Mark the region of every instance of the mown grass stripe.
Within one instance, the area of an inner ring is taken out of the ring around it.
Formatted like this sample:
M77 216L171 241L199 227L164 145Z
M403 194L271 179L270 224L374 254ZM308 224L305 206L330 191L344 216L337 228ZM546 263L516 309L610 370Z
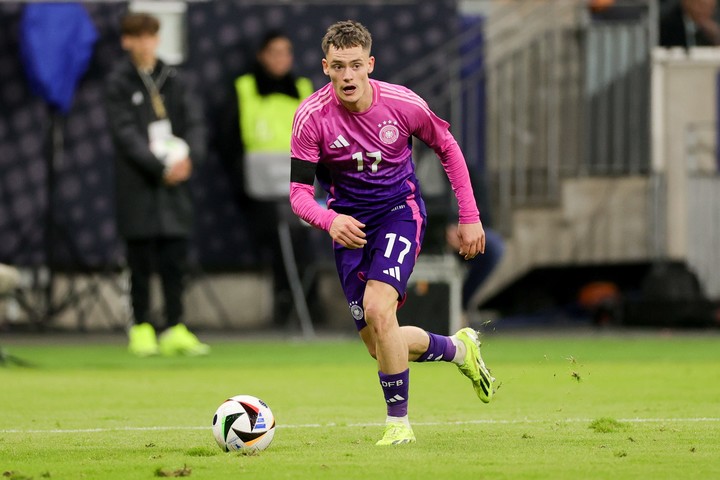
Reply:
M26 433L30 434L37 433L59 434L86 433L100 433L116 431L163 431L186 430L209 430L211 426L155 426L151 427L120 427L73 429L0 429L0 433ZM488 424L529 424L563 422L570 423L576 423L593 422L591 418L570 418L566 419L528 419L506 420L487 419L469 420L450 422L412 422L413 426L463 425ZM703 423L720 422L720 418L712 417L698 417L696 418L619 418L618 422L637 423L661 423L665 422L676 423ZM378 422L339 424L335 423L316 424L290 424L278 425L277 428L324 428L347 427L353 428L362 427L373 427L385 425Z

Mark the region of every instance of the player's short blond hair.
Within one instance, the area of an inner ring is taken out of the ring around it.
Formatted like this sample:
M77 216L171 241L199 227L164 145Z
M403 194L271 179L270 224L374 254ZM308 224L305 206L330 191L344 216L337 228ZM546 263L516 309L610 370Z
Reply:
M372 38L370 33L366 27L358 22L350 20L336 22L329 27L322 41L322 49L325 55L327 55L331 46L333 46L337 49L345 49L360 46L365 51L370 52L372 44Z

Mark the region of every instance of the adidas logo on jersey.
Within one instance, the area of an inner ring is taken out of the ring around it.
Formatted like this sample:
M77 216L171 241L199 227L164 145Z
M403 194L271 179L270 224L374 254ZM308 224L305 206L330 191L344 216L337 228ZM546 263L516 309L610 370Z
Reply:
M395 266L395 267L388 269L383 270L383 273L388 275L398 280L400 280L400 271L398 266Z
M338 136L335 141L331 144L330 143L330 148L333 149L345 147L349 147L349 144L345 138L342 135L338 135Z

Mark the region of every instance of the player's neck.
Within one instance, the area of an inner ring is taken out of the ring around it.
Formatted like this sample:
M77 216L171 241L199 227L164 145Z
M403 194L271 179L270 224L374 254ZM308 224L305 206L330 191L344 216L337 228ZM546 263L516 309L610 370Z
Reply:
M372 106L374 94L373 87L370 83L363 96L355 102L349 103L340 101L346 109L352 112L357 113L361 113L367 110Z

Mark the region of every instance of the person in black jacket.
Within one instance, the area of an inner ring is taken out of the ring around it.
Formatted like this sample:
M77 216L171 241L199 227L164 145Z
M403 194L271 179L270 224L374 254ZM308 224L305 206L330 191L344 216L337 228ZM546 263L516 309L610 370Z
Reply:
M188 260L188 247L193 223L192 204L188 183L194 165L204 157L206 148L206 132L199 102L192 94L178 70L162 62L157 56L159 21L148 13L129 13L121 20L121 42L129 57L119 63L107 79L106 101L112 139L116 149L116 190L118 230L125 241L131 283L130 287L134 324L129 331L129 351L141 357L158 353L199 355L208 353L209 347L201 342L183 324L183 299L185 276ZM164 300L165 330L158 339L149 318L150 302L150 277L155 270L160 276Z

